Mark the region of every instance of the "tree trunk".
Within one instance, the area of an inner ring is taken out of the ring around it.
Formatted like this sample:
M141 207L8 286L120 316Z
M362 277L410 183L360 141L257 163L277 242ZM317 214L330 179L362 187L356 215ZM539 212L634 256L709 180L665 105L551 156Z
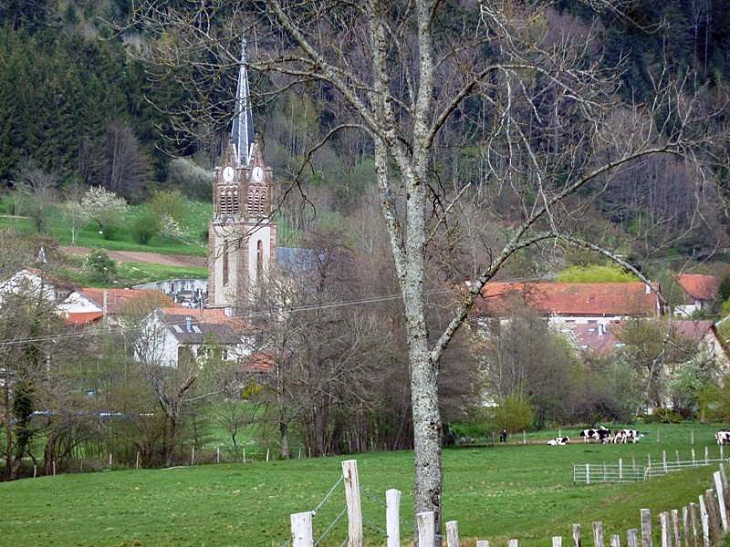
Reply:
M281 455L283 459L289 459L290 456L288 425L286 422L280 422L279 425L280 435L281 451Z

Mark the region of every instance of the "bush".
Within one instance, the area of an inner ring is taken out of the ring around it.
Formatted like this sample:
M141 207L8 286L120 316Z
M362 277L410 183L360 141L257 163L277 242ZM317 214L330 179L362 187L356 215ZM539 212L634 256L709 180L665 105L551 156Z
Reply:
M85 267L91 274L92 279L99 282L108 283L116 277L116 264L108 255L104 250L93 250L88 256L85 262Z
M500 430L504 429L511 433L524 430L532 424L534 417L533 408L529 401L516 395L512 395L503 399L497 407L493 411L493 421L495 426Z
M184 195L178 190L163 190L155 193L148 205L150 210L155 213L157 217L169 216L179 223L185 219L187 201Z
M152 238L160 232L160 223L158 217L151 211L145 211L136 218L133 223L131 229L133 239L138 243L142 245L147 245Z
M646 423L663 423L667 424L678 423L684 421L681 415L671 409L665 408L659 408L654 410L653 414L644 416L642 420Z

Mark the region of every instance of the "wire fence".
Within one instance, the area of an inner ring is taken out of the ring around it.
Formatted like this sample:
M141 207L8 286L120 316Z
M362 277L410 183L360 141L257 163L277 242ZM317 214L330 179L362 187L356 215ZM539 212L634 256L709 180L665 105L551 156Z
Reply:
M705 449L704 457L698 457L693 448L690 459L680 459L679 453L675 451L675 459L668 459L666 451L662 453L662 457L653 459L648 455L646 465L637 465L636 460L632 459L630 463L620 458L618 464L593 464L589 463L581 464L573 464L573 484L619 483L644 481L650 478L662 476L674 472L693 467L713 465L727 462L724 453L724 447L720 446L718 458L709 458L709 448Z

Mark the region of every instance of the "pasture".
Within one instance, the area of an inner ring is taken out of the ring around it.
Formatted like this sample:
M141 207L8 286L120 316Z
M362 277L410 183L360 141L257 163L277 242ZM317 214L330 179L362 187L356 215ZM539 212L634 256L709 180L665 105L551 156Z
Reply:
M383 545L384 511L380 504L388 487L403 491L401 520L404 536L412 526L412 453L398 452L312 459L198 466L165 470L123 470L39 478L0 484L3 513L0 522L0 545L53 545L114 546L201 545L280 546L289 538L289 514L315 509L341 475L340 460L355 458L358 462L368 545ZM659 511L678 508L693 500L709 486L715 466L699 467L644 482L619 485L605 484L574 486L571 479L572 463L615 463L620 458L645 462L648 453L657 462L665 450L672 459L678 450L685 460L693 447L700 455L708 445L711 457L717 457L718 448L711 436L717 427L695 424L638 426L651 434L635 445L585 445L577 438L577 430L562 430L576 442L564 447L546 446L545 441L556 432L529 435L527 445L521 445L521 436L512 437L513 444L444 450L444 520L458 520L463 546L472 547L475 538L490 539L493 545L505 545L509 538L519 538L521 546L549 545L550 535L569 536L572 523L581 523L587 531L593 521L602 520L607 536L639 525L639 508L650 508L655 516ZM321 535L344 506L344 495L340 485L314 518L315 536ZM320 545L338 546L346 535L344 518ZM693 430L695 445L689 445Z

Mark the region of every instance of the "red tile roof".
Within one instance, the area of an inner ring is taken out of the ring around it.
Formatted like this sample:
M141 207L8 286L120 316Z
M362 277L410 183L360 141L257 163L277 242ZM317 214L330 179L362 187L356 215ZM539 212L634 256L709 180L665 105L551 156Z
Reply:
M659 298L654 290L647 291L647 287L643 282L610 283L504 283L490 282L482 290L483 298L478 300L475 306L477 313L492 315L504 314L509 310L515 298L523 300L525 304L545 315L576 316L656 316L659 308Z
M240 368L242 372L249 373L269 373L276 363L274 356L264 352L253 352L253 353L245 357L240 360Z
M583 324L561 325L561 327L570 329L573 338L579 350L592 352L597 355L606 355L611 353L619 342L615 334L620 330L624 322L622 321L611 321L608 325L588 324Z
M81 288L76 291L81 294L100 308L104 307L104 292L107 296L107 313L112 315L120 313L131 301L147 300L162 306L168 306L173 307L176 305L170 297L159 291L154 290L132 289L112 289L90 288Z
M73 312L71 313L64 313L64 318L68 324L77 325L82 325L86 324L91 323L102 318L104 313L100 312Z
M694 342L699 342L703 340L707 333L711 331L713 327L713 322L708 320L675 320L671 322L671 324L675 331L677 333Z
M676 278L679 285L688 295L697 300L715 300L721 283L720 279L712 275L696 274L679 274Z

